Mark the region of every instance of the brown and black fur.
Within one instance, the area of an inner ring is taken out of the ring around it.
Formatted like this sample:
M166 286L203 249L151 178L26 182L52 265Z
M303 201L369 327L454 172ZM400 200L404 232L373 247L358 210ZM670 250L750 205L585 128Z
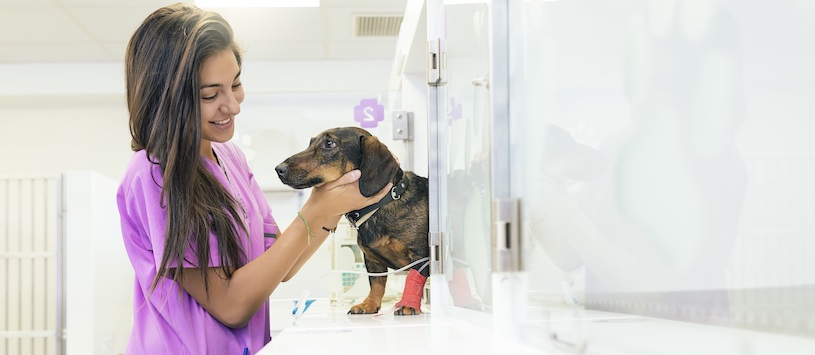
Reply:
M359 182L360 192L367 198L382 190L388 182L397 183L399 168L398 163L386 146L364 129L353 127L341 127L327 130L312 138L307 149L288 158L275 168L282 182L297 189L307 188L335 180L351 170L360 169L361 175ZM358 228L358 244L363 252L366 268L369 273L382 273L390 269L399 269L429 255L428 236L429 225L428 208L428 180L409 171L403 171L409 185L399 200L392 201L382 207ZM363 302L351 307L348 314L366 314L379 312L385 291L387 276L369 276L370 292ZM393 313L399 315L420 314L420 310L409 307L401 307ZM423 262L412 267L427 278L430 267L422 268Z

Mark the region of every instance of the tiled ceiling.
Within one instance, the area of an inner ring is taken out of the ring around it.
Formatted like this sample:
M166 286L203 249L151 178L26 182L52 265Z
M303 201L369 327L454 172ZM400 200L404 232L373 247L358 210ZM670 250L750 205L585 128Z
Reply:
M130 35L146 16L157 8L178 1L154 0L0 0L0 64L27 63L121 62ZM320 8L247 8L215 9L225 16L235 30L236 37L246 50L245 61L332 60L390 60L395 54L396 36L355 36L354 22L357 16L402 16L407 0L321 0Z

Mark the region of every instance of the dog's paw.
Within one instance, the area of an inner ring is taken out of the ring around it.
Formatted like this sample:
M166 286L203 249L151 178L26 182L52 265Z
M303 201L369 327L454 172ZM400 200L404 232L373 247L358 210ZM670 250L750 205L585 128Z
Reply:
M417 315L422 314L421 310L412 307L404 306L400 306L394 311L394 315L400 316L405 315Z
M348 313L349 314L375 314L380 310L380 306L369 303L364 302L359 304L352 306Z

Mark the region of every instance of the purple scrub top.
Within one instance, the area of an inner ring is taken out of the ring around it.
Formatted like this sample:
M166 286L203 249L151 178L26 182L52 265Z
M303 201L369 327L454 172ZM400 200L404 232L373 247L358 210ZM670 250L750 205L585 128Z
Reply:
M233 329L222 324L205 310L192 296L182 289L179 297L179 285L168 279L160 279L154 292L150 294L150 287L159 267L165 243L166 219L166 210L160 200L162 177L159 165L150 163L144 150L140 150L132 155L117 195L117 201L121 219L122 234L128 255L135 272L134 303L134 321L126 352L130 355L145 354L242 354L246 347L250 353L255 353L271 340L269 324L269 305L268 300L243 328ZM270 208L240 149L232 143L212 143L212 147L223 167L201 156L202 163L226 188L239 201L246 213L249 238L242 238L243 247L250 260L254 260L272 245L280 231L272 216ZM220 266L217 246L214 234L210 236L211 253L210 266ZM194 253L189 252L184 267L195 267Z

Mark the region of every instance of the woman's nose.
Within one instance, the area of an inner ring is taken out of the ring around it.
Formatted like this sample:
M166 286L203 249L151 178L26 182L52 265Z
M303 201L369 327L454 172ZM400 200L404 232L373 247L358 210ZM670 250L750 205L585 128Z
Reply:
M240 103L237 98L233 95L228 95L228 100L221 107L222 113L230 115L236 115L240 113Z

